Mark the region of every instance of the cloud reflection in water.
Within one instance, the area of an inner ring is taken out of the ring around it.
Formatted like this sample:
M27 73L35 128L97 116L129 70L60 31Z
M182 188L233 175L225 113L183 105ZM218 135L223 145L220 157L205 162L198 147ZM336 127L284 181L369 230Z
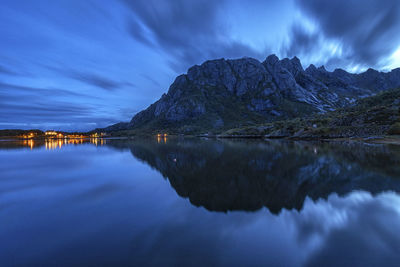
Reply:
M168 138L167 143L155 140L108 140L104 146L85 145L65 146L50 152L43 146L32 149L0 149L0 217L0 260L5 266L22 264L63 265L155 265L172 266L181 265L202 266L206 265L339 266L396 266L400 256L400 211L399 148L389 146L368 146L362 145L266 142L201 141Z

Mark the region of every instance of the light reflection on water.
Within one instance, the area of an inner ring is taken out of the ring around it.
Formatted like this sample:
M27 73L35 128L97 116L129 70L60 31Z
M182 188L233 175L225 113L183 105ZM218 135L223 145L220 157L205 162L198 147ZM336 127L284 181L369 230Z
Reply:
M51 144L35 142L32 146L27 143L10 144L0 143L0 266L21 265L47 265L76 266L103 265L202 266L206 265L235 266L398 266L400 251L400 147L378 145L287 142L226 141L190 139L156 138L151 140L103 140L91 141L87 139L69 143L59 140ZM50 154L47 147L56 148Z
M32 139L16 140L12 140L0 141L2 144L0 147L0 149L7 147L12 148L16 148L27 147L31 149L43 147L44 146L46 150L50 150L59 149L65 146L71 145L88 144L92 144L96 146L101 146L106 145L108 139L102 138L47 138L45 139Z

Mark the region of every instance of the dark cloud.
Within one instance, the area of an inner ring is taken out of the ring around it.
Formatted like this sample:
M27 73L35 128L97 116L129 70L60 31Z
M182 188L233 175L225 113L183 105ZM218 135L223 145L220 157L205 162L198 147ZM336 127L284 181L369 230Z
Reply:
M71 78L75 79L84 83L97 87L110 91L117 89L123 86L125 84L123 83L106 78L92 73L80 72L70 72L66 74Z
M396 0L366 0L362 1L352 0L339 0L331 1L309 0L297 0L298 5L303 12L316 23L322 34L325 38L337 40L341 43L344 55L349 60L365 66L374 67L378 67L382 60L386 59L395 51L399 44L399 40L400 22L399 18L400 10L400 1ZM316 53L319 51L311 51L308 53Z
M6 121L26 120L27 118L38 117L42 116L46 118L58 118L59 121L62 117L69 118L89 115L92 109L91 105L74 103L76 101L64 101L67 99L71 99L71 97L86 97L86 95L61 89L47 89L0 83L0 116L1 122Z
M225 2L221 0L212 1L200 0L191 1L179 0L168 1L148 0L123 0L129 7L139 22L128 18L128 30L132 37L144 44L153 47L153 42L146 38L141 24L150 32L157 46L173 58L169 61L170 67L177 72L181 72L185 70L190 66L201 62L208 59L225 57L230 58L249 56L260 58L265 56L242 43L230 39L227 35L225 26L220 21Z
M61 75L90 85L96 87L109 91L112 91L120 88L124 86L130 86L134 87L134 83L117 81L111 79L91 72L79 70L80 71L67 68L57 67L49 65L43 65L45 68L55 72Z
M295 56L301 58L302 60L303 67L307 68L308 64L320 65L324 65L327 69L332 70L336 68L345 68L350 64L354 63L351 58L341 55L340 58L332 54L326 49L327 41L324 37L321 32L315 31L314 32L307 30L303 25L296 23L291 26L289 33L290 41L282 46L280 50L280 54L286 57L293 57ZM314 58L315 55L318 55L317 59Z
M13 76L14 76L19 74L1 65L0 66L0 74L12 75Z
M2 120L12 117L10 116L24 115L24 119L29 118L36 117L40 118L45 117L47 121L50 118L55 118L59 119L64 116L70 118L77 116L81 116L90 115L90 111L89 107L73 104L58 102L48 103L47 102L45 106L43 102L30 103L18 104L2 104L0 108L1 112L0 117ZM15 121L15 119L12 120Z
M154 47L154 45L151 40L147 37L142 26L135 20L134 19L130 19L127 24L128 30L128 31L132 36L133 38L142 43L150 47Z
M32 96L41 97L48 96L52 97L63 96L88 97L93 98L93 96L86 95L84 94L66 90L65 89L49 88L49 89L18 85L0 82L0 96L12 96L19 97L21 93L27 97Z
M298 24L294 24L291 28L289 34L291 39L288 45L282 48L282 53L289 57L297 56L308 53L310 51L315 51L319 46L321 41L321 37L318 33L314 32L314 33L309 32L303 27Z
M197 39L203 38L207 39L209 36L213 36L217 34L217 29L216 25L217 14L223 3L221 0L212 1L194 0L196 1L175 0L171 1L145 0L124 0L141 21L145 25L153 32L155 37L160 44L172 48L184 48L190 42L190 38Z

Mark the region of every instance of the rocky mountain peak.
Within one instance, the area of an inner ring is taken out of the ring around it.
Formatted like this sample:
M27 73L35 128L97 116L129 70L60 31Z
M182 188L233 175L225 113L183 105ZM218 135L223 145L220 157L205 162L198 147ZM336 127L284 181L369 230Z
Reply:
M365 73L368 75L380 73L376 70L371 68L370 68L369 67Z
M307 67L305 71L308 73L312 74L313 73L317 71L317 69L314 64L310 64L309 67Z
M383 90L400 86L400 75L399 70L394 70L388 74L370 70L360 74L352 74L338 68L333 72L327 71L324 66L317 68L312 64L305 70L297 57L280 59L275 55L270 55L262 63L256 59L247 57L232 60L220 59L206 61L200 65L196 65L190 68L187 73L178 76L170 87L167 94L163 95L159 100L134 116L127 127L137 129L171 129L178 132L196 132L219 128L231 128L246 125L302 116L317 112L324 112L352 104L357 98L367 96Z
M285 58L280 61L280 67L285 69L287 70L295 76L296 76L300 73L304 72L304 70L300 61L297 57L293 57L292 59Z
M272 55L269 55L263 63L265 63L267 65L271 66L275 65L275 63L279 61L279 58L274 54L270 54Z

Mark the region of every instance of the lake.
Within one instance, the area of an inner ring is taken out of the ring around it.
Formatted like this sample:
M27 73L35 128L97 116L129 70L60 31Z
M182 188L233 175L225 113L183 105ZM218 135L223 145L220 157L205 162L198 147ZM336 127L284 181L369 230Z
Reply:
M195 138L158 138L126 140L106 139L79 140L0 141L0 266L268 266L400 266L400 146L376 145L357 143L332 143L244 140L206 140Z

